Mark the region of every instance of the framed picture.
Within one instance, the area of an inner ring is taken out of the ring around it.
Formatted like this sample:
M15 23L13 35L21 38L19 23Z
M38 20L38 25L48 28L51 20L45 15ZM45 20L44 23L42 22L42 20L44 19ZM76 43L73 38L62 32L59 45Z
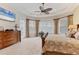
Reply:
M9 21L15 21L16 17L16 14L15 14L11 11L5 9L1 7L0 8L0 15L4 17L2 19L2 17L0 17L2 20L5 16L5 18L8 18L4 20L7 20L9 19Z

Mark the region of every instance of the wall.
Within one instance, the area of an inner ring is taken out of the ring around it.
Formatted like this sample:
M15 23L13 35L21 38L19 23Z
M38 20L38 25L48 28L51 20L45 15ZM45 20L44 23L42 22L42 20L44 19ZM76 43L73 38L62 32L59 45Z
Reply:
M14 28L14 23L12 22L5 21L0 19L0 27L3 27L5 29L3 30L8 29L14 29L15 27Z
M74 10L73 17L73 24L79 24L79 6Z
M19 30L21 30L21 38L25 38L26 36L26 15L16 12L17 16L16 24L17 23L19 27Z
M13 12L14 10L14 9L10 7L7 3L0 3L0 7L2 7Z

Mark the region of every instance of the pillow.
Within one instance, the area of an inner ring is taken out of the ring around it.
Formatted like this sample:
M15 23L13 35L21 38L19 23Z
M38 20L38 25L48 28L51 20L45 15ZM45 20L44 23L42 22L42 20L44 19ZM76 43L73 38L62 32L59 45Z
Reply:
M79 39L79 32L78 32L74 35L76 39Z

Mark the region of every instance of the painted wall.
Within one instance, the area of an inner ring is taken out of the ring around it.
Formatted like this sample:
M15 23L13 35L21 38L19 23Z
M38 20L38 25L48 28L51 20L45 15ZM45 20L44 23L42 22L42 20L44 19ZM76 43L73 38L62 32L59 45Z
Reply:
M73 17L73 24L79 24L79 6L74 10Z
M6 21L0 19L0 29L4 28L3 29L5 30L6 29L15 29L14 24L14 22L10 22Z
M19 26L19 30L21 30L21 38L26 38L26 15L19 13L17 13L17 16L18 20L17 18L16 22Z

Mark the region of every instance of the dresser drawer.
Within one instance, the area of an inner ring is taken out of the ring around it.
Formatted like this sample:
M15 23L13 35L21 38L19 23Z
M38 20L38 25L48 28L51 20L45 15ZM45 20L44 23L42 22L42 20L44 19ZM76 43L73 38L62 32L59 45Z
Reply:
M3 40L3 42L10 41L16 41L14 40L18 41L18 39L14 38L7 38Z
M3 40L0 40L0 44L2 41Z
M16 40L8 40L10 41L5 41L4 46L4 47L9 46L17 42Z
M0 44L0 49L4 48L3 47L3 44L1 42Z
M17 43L17 42L21 40L17 39L20 37L19 33L21 32L17 31L3 31L1 32L0 33L0 48L4 48L13 44Z

